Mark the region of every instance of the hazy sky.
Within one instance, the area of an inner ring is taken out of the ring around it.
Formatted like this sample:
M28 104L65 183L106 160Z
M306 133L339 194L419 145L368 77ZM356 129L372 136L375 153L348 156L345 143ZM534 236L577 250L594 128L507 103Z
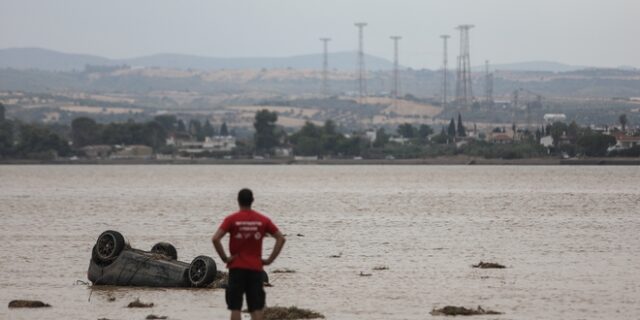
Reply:
M401 35L400 50L401 64L419 68L436 68L441 65L442 54L440 34L452 34L450 61L457 55L459 37L454 27L460 24L473 24L477 27L471 31L471 57L473 66L482 64L485 59L500 63L540 60L549 60L578 65L611 66L630 65L640 68L640 0L344 0L102 0L0 0L0 48L19 47L41 47L66 52L96 54L112 58L124 58L157 53L181 53L220 57L255 56L286 56L319 52L322 48L318 37L331 36L330 51L354 51L357 46L357 30L352 24L358 20L370 23L365 30L365 52L391 59L393 51L390 35Z

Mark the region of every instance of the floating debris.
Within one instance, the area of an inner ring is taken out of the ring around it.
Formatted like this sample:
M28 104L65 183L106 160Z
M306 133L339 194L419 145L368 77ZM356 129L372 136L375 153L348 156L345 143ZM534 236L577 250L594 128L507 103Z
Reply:
M169 317L165 316L159 316L152 314L150 314L145 318L150 320L153 319L166 319Z
M334 255L328 256L331 258L340 258L342 257L342 253L341 251L338 255Z
M387 266L377 266L373 268L374 271L378 271L389 270L389 267Z
M211 288L218 289L224 289L227 287L228 281L228 272L218 271L217 272L215 279L209 287Z
M283 269L277 269L272 271L272 273L295 273L296 271L292 269L285 268Z
M305 309L301 309L294 306L290 307L279 307L268 307L264 309L264 320L285 320L308 319L325 319L324 315L320 314L320 313Z
M112 302L116 301L116 298L113 296L109 295L107 299L108 302Z
M8 307L11 308L37 308L50 307L52 306L48 304L41 301L31 300L13 300L9 302Z
M364 277L369 277L373 275L370 273L364 273L361 271L359 275L359 276Z
M304 237L304 234L298 233L297 236L300 237Z
M473 268L489 269L501 269L506 268L505 266L497 263L486 262L482 262L481 260L481 262L475 265L473 265L472 264Z
M454 316L461 315L465 316L476 315L499 315L504 313L491 310L486 310L479 306L475 309L469 309L464 307L452 306L445 306L444 308L438 309L433 309L429 314L436 316L442 315L449 316Z
M149 308L154 306L154 303L144 303L139 300L139 298L138 298L127 305L128 308Z

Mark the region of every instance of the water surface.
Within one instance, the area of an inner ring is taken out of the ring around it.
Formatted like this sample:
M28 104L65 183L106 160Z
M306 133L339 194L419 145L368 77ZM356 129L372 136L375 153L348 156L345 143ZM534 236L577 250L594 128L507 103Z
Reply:
M256 197L255 208L272 217L289 239L280 258L268 270L287 268L297 271L291 274L270 274L274 287L267 289L268 305L305 307L324 313L328 319L428 319L430 309L447 305L481 306L506 313L495 319L631 319L640 314L640 167L603 167L359 166L0 166L0 304L0 319L142 319L151 313L177 319L226 319L223 290L112 288L89 289L75 280L85 280L92 246L100 232L110 228L122 232L134 247L148 250L155 242L168 241L177 247L180 260L188 261L200 254L212 255L219 264L209 239L224 216L236 209L235 196L240 187L252 187ZM16 298L44 300L54 306L47 310L8 310L7 303ZM509 266L503 270L478 270L470 267L481 260L498 262ZM152 309L130 310L124 306L137 297L157 305ZM390 270L374 271L375 266L387 266ZM360 277L359 273L372 273L371 277Z

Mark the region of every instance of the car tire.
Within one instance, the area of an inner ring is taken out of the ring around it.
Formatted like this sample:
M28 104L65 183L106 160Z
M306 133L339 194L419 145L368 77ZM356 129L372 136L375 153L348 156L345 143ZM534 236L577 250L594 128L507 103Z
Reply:
M192 260L188 270L188 278L190 283L192 287L203 287L207 286L212 283L215 279L217 272L215 261L211 258L207 256L198 256Z
M108 230L100 235L97 240L92 253L96 261L103 263L108 262L115 260L123 250L125 246L125 240L122 234L116 231Z
M98 256L97 249L97 245L94 245L92 249L91 259L98 265L100 266L104 266L109 265L111 261L105 261L101 260Z
M172 259L173 260L177 260L177 251L175 247L171 244L166 242L160 242L156 244L151 248L151 252L164 255Z

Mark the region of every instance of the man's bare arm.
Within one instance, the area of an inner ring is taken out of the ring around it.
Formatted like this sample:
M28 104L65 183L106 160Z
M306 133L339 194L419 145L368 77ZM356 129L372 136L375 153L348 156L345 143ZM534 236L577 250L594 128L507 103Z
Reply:
M281 251L283 247L286 240L282 233L279 231L272 235L276 240L275 246L274 246L273 250L268 259L263 259L262 261L264 266L269 265L277 258Z
M226 254L222 245L221 240L225 235L227 232L221 229L218 229L212 238L212 242L216 251L223 262L227 263L231 261L233 257L229 258Z

